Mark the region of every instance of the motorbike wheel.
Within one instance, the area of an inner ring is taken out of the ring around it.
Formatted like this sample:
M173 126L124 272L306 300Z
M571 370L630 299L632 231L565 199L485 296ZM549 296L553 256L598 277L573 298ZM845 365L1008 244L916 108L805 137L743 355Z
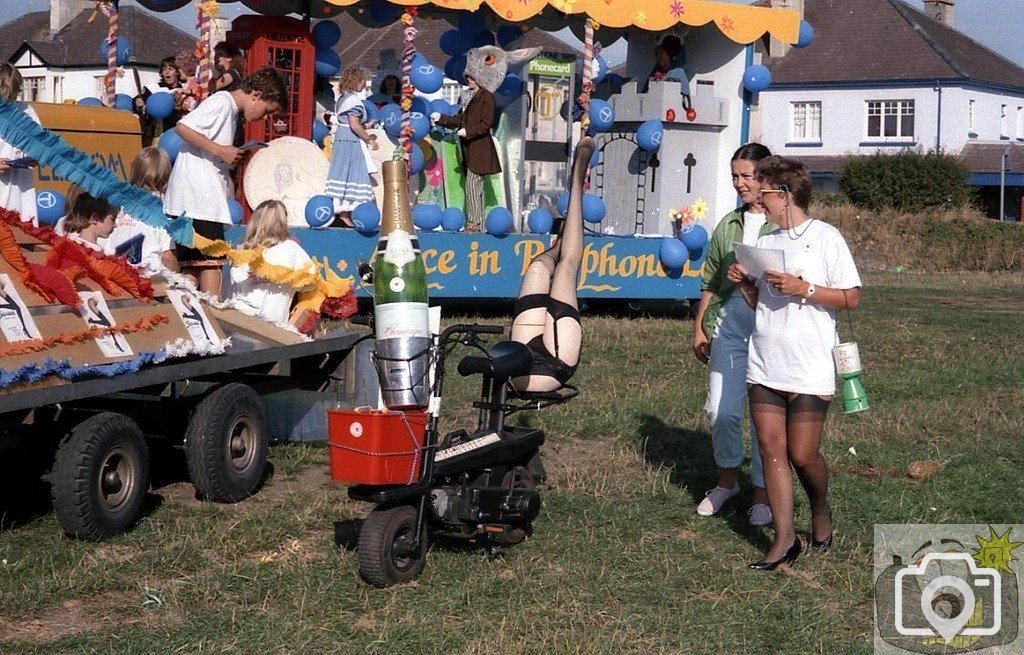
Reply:
M416 532L417 510L408 504L393 507L377 508L370 512L362 524L357 545L360 577L370 585L380 588L384 588L408 582L419 576L424 568L427 549L427 530L423 531L422 541L418 552L413 550Z
M503 478L502 486L508 488L511 484L514 488L532 490L536 489L536 483L530 471L526 467L518 466L508 470ZM505 534L494 536L494 543L505 546L512 546L520 543L532 534L532 522L524 525L510 529Z

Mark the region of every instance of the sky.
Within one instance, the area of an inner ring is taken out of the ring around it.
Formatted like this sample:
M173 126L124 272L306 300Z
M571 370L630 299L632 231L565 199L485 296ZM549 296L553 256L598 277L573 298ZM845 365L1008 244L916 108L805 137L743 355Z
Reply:
M955 7L954 20L955 27L996 52L1024 67L1024 8L1024 0L958 0ZM25 13L49 9L49 0L0 0L0 24L5 23ZM190 33L194 33L195 13L194 2L177 11L161 14L161 18ZM222 14L229 19L250 11L238 2L222 2L221 7ZM620 44L605 51L606 57L613 66L621 62L625 55L625 48ZM918 9L923 8L923 0L905 0ZM137 5L133 0L122 0L122 6ZM572 40L571 35L559 33L563 40ZM747 4L747 0L726 0Z

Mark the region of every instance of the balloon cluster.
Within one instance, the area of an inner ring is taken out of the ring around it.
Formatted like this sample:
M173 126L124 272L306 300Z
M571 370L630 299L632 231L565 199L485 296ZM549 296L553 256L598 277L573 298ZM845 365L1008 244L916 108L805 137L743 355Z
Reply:
M331 77L339 73L341 66L340 56L332 49L340 41L342 34L340 26L332 21L325 20L317 23L311 31L316 49L314 59L314 70L317 75L323 77Z
M707 230L699 224L693 224L683 228L677 238L669 237L663 237L659 250L659 258L664 268L670 271L680 271L685 265L687 260L695 262L701 258L708 240Z

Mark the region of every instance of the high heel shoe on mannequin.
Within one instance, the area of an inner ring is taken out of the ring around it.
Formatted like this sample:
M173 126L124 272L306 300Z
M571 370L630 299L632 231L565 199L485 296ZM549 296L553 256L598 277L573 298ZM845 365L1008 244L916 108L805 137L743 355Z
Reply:
M814 538L812 528L810 545L813 549L824 552L830 549L833 541L833 532L830 532L826 538L820 541ZM834 528L832 525L832 519L831 508L827 507L826 511L829 519L829 524Z
M793 544L780 559L773 561L762 561L749 564L748 568L755 570L772 571L783 563L790 564L795 561L801 552L802 548L800 539L796 538Z

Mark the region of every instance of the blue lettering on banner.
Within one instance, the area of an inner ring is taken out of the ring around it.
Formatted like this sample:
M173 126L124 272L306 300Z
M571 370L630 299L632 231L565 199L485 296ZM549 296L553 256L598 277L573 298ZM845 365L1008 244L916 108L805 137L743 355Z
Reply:
M432 298L515 298L529 262L549 246L552 238L548 235L511 235L501 238L477 234L432 232L420 234L420 245L428 277L428 292ZM577 286L579 298L634 299L696 299L700 297L702 259L685 265L682 271L669 272L661 266L659 255L661 238L624 237L587 237ZM293 234L311 257L343 278L355 276L359 259L372 260L378 238L377 234L367 236L348 229L304 229L293 229ZM228 239L237 244L244 238L244 227L228 230ZM360 295L368 295L367 290L360 288Z
M116 152L112 153L94 152L89 155L94 162L110 170L123 180L128 180L127 170L121 154ZM40 165L37 170L36 178L38 182L57 183L69 182L68 180L54 173L51 167Z

